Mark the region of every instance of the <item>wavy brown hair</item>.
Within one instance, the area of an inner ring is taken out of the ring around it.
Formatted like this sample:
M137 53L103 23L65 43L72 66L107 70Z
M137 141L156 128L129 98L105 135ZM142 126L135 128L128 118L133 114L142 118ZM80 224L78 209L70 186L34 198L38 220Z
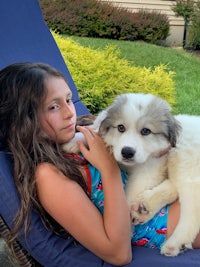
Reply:
M0 71L0 141L4 149L8 149L12 152L14 163L14 181L20 197L20 208L14 220L12 234L7 240L10 248L13 246L14 239L22 228L26 235L29 228L30 218L30 213L32 209L36 209L47 226L51 228L54 232L66 232L45 212L38 199L35 180L35 170L38 164L42 162L48 162L54 165L67 176L78 183L87 194L87 187L83 177L80 171L80 163L70 157L64 157L57 144L46 138L42 134L38 117L39 108L42 104L47 92L45 85L45 81L50 77L60 77L65 79L63 75L55 69L47 64L35 63L17 63L9 66Z

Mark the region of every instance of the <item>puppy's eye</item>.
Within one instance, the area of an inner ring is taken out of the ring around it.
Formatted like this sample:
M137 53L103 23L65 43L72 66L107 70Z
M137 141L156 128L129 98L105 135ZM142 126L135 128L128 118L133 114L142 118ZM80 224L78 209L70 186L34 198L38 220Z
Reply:
M147 128L143 128L141 131L141 135L146 136L150 134L151 134L151 130Z
M124 125L120 124L119 126L118 124L118 131L122 133L125 132L126 129Z

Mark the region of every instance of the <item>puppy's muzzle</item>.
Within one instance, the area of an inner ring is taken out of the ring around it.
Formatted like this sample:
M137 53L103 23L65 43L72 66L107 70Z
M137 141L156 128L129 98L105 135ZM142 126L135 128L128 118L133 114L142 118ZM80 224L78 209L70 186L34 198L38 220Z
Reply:
M133 159L136 152L133 148L129 147L123 147L121 151L121 153L124 159L130 160L128 159Z

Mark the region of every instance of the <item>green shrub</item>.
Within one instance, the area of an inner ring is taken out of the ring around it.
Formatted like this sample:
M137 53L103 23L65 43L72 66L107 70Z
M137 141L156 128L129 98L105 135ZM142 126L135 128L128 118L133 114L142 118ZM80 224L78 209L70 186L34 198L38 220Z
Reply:
M200 50L200 2L199 0L196 4L194 12L192 17L191 20L192 23L191 24L189 27L188 42L188 46L194 49L199 50Z
M94 50L90 48L86 48L75 42L70 38L64 38L57 34L53 33L55 39L58 45L70 71L77 87L80 97L85 105L86 105L92 114L95 114L109 105L115 96L122 93L131 92L135 92L152 93L166 99L170 104L174 104L174 96L175 92L173 78L174 73L168 70L166 66L162 65L158 66L154 69L130 66L126 59L119 59L120 51L113 46L109 46L103 50Z
M51 29L58 33L72 35L103 38L127 40L144 40L152 43L156 43L160 40L166 39L169 34L169 22L167 16L154 11L150 12L144 10L134 13L127 9L115 6L110 2L102 2L99 0L45 0L40 0L41 7L43 11L44 18Z
M170 26L167 18L166 15L164 15L154 11L150 12L148 12L145 10L140 10L138 13L138 20L136 20L135 25L137 25L138 33L138 39L140 39L151 43L155 43L156 44L158 40L165 40L169 33Z

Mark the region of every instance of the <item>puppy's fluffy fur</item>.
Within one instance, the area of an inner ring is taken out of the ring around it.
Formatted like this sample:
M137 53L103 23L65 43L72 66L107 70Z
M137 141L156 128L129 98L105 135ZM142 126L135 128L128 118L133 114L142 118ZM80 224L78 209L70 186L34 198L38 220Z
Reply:
M126 192L128 202L130 206L134 205L135 209L132 212L132 219L135 224L148 221L159 209L167 204L172 202L179 198L181 209L180 219L172 236L162 246L161 253L170 256L175 256L179 254L183 247L187 248L191 248L194 240L200 229L200 117L185 115L171 116L171 109L167 102L150 94L130 94L119 95L109 107L98 115L92 127L101 135L118 162L128 173L128 180ZM77 152L77 145L72 142L63 148L69 152Z

